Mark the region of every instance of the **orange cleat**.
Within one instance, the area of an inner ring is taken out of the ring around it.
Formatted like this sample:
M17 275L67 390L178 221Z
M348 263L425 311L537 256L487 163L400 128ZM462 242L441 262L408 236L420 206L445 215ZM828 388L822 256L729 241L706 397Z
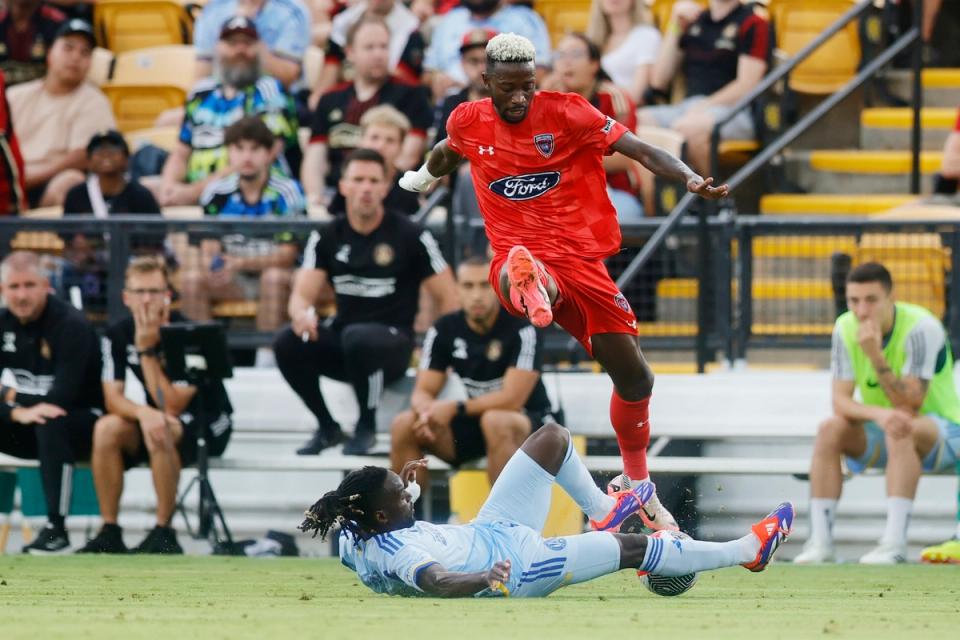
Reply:
M530 251L521 245L516 245L510 251L507 258L507 270L510 287L510 296L511 302L516 309L524 312L533 325L539 328L545 328L553 322L553 315L547 292L541 280L541 270Z
M792 503L784 502L779 505L765 518L752 526L752 532L760 540L760 548L755 559L751 562L741 565L752 572L759 572L764 570L771 560L778 547L786 540L791 531L795 513Z

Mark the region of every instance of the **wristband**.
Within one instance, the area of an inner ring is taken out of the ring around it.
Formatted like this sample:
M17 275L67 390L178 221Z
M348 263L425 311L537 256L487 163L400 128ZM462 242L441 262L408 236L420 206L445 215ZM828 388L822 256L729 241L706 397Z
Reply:
M140 358L149 356L154 357L159 357L159 352L156 346L143 350L138 350L137 354Z
M458 401L456 407L456 415L460 417L465 416L467 412L466 402L462 401Z
M888 366L876 370L877 375L883 375L883 374L892 372L892 369Z

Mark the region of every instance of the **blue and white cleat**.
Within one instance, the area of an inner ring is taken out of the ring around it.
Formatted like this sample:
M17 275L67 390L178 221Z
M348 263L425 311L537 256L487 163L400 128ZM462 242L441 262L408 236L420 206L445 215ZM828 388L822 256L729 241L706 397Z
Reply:
M760 540L760 548L756 558L751 562L742 564L743 567L753 572L763 571L772 559L775 552L790 534L795 514L794 506L789 502L784 502L779 505L766 517L752 526L752 532Z
M618 532L625 523L632 518L639 519L642 508L655 494L655 484L648 481L637 484L627 490L617 492L612 495L617 501L614 507L603 520L599 522L591 520L590 525L594 530L614 533Z

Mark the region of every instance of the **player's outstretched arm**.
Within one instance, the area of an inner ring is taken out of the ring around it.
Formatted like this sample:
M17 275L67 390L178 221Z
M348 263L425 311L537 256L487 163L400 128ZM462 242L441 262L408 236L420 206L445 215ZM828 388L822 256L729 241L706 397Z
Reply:
M612 149L639 162L650 171L659 176L675 181L686 183L688 190L706 199L716 200L727 196L730 188L726 185L714 187L712 177L704 179L677 157L663 149L643 142L635 135L628 131L623 135L612 145Z
M445 139L437 143L428 157L427 161L416 171L408 171L399 179L399 184L403 189L414 192L424 192L434 183L442 177L454 172L463 159L461 155L452 150Z
M417 579L418 585L426 594L441 597L471 597L487 588L498 589L509 580L510 572L510 561L506 560L495 563L491 569L484 572L468 573L450 572L438 564L429 565L421 571Z

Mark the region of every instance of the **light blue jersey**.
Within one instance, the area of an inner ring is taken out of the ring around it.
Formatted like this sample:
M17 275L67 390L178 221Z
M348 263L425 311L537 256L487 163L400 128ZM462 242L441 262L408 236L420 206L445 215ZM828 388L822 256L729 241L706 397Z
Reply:
M488 571L497 561L510 560L512 568L505 592L484 589L476 596L542 597L565 585L587 580L618 569L619 546L610 534L600 533L544 539L537 531L525 525L506 521L476 522L465 525L437 525L418 520L412 527L381 534L357 543L349 533L341 532L339 542L341 563L357 573L362 582L373 591L390 595L419 596L425 595L417 583L420 572L435 563L452 572L473 573Z

